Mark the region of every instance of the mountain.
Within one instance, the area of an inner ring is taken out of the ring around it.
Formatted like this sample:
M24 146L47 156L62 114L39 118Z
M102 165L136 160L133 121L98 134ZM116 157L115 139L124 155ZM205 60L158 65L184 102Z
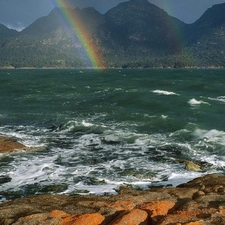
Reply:
M217 28L225 24L225 3L221 4L218 4L211 7L213 8L208 9L193 25L193 27L202 29L212 29Z
M215 5L206 11L196 22L192 24L187 26L187 30L189 43L189 49L191 49L192 53L198 61L200 65L214 66L217 67L225 67L225 30L225 3Z
M225 3L221 4L219 4L215 5L211 8L206 11L196 22L188 26L187 30L188 28L189 35L191 35L190 40L192 40L192 41L200 39L202 36L206 35L210 35L216 30L223 30L223 26L225 25Z
M170 29L172 26L181 31L185 24L177 19L170 16L163 10L150 3L146 0L132 0L129 2L125 2L120 4L106 13L107 26L110 27L111 31L114 34L113 39L118 41L122 46L127 47L131 45L133 47L137 45L145 47L152 49L172 49L176 46L174 46L175 33Z
M1 39L6 38L13 37L17 36L18 32L14 30L10 29L5 26L1 24L0 25L0 35Z
M145 0L130 0L132 1L120 3L117 7L110 10L105 14L106 22L106 27L109 29L110 37L107 41L108 45L113 53L120 56L118 58L118 62L123 63L125 67L128 61L124 58L129 58L129 62L147 61L149 57L156 58L166 54L171 54L179 50L184 41L178 42L177 39L177 31L184 33L185 23L175 18L170 16L163 10ZM109 46L110 40L112 44Z
M16 38L12 40L8 39L4 41L4 46L0 52L0 67L8 66L12 66L16 68L21 67L52 67L56 68L67 67L84 67L91 66L90 62L86 59L85 50L79 40L79 35L74 32L78 28L74 25L69 24L64 15L62 10L55 8L48 16L42 17L37 20L18 34ZM98 38L98 34L101 30L100 25L105 22L103 15L98 12L93 8L80 9L76 8L76 9L66 9L68 14L68 10L70 15L74 15L74 19L84 31L85 29L89 38L89 42L95 42ZM6 61L6 55L8 59Z
M32 24L26 28L21 32L21 35L44 36L46 37L51 35L52 31L53 33L58 29L59 29L63 28L66 33L66 31L68 32L71 28L70 26L64 17L63 12L58 8L56 8L52 10L48 16L42 17L37 20ZM71 14L76 15L76 20L79 20L79 23L82 23L85 27L86 25L85 29L90 32L94 32L98 26L99 24L103 23L103 15L101 14L93 8L89 7L90 8L85 8L81 10L79 8L73 9L66 8L67 14L73 15Z
M208 67L212 66L221 67L225 66L224 54L225 50L225 4L215 5L206 11L199 20L192 24L186 24L176 18L169 15L163 10L145 0L129 0L131 1L121 3L103 15L92 8L78 9L54 9L48 16L40 18L21 32L14 31L9 29L3 25L0 25L0 67L8 66L19 67L86 67L91 65L86 58L85 49L79 40L81 38L77 32L77 29L82 29L86 38L86 45L95 47L96 55L101 54L105 61L106 67L196 67L194 66ZM66 20L64 12L69 11L70 19L70 23Z
M59 16L60 10L57 8L53 9L48 16L42 17L38 19L28 27L21 31L21 35L25 35L36 36L40 37L41 36L46 36L57 29L61 26L62 26L62 21L61 21Z

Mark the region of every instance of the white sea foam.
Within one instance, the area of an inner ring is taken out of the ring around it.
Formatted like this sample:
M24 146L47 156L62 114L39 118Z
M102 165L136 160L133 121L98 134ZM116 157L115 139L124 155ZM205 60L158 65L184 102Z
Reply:
M194 98L193 98L187 102L192 106L197 106L203 104L211 105L209 103L204 101L200 100L199 101Z
M168 181L164 182L170 184L171 184L172 182L173 186L181 185L179 184L185 183L195 178L200 177L205 175L207 173L195 172L187 172L181 171L183 172L174 172L169 175L168 180Z
M204 140L208 142L221 143L225 145L225 133L224 131L220 131L215 129L209 130L196 129L193 133L194 135L200 139Z
M209 151L209 153L207 154L211 155L214 153L220 157L221 158L222 158L224 154L225 138L225 132L223 131L219 131L215 129L211 129L213 130L205 131L198 131L198 133L202 135L198 136L199 142L195 145L197 149L198 148L203 149Z
M225 96L220 96L216 98L212 98L210 96L208 99L215 101L224 102L225 104Z
M174 92L172 92L161 90L156 90L152 91L153 93L163 95L180 95Z
M198 138L201 138L209 131L201 129L198 128L194 130L193 135Z
M57 182L57 178L56 174L59 174L63 171L58 171L59 167L52 162L56 159L56 155L55 157L47 157L39 159L38 157L30 158L25 157L23 158L17 158L21 160L19 161L15 161L13 165L14 169L12 171L8 172L8 175L12 178L11 182L7 183L2 186L2 189L8 188L10 186L15 188L16 189L24 185L36 183L38 182L49 181L50 176L54 175L55 182L56 180Z
M215 155L203 155L201 158L202 161L210 163L212 166L213 164L213 168L224 169L225 167L225 156L220 156L213 154ZM216 174L216 171L215 172Z
M193 134L197 139L195 143L194 143L192 147L194 150L196 158L200 161L207 162L213 166L213 168L217 168L219 170L225 167L224 147L225 145L225 132L214 129L210 130L196 129L193 133Z
M5 136L17 139L17 141L21 142L25 145L29 147L42 147L46 146L46 143L43 142L43 137L42 135L46 133L47 129L38 129L32 126L19 126L17 127L17 131L12 130L12 128L7 126L3 126L5 127L0 127L0 133Z
M82 125L86 126L84 127L89 127L94 126L94 124L86 122L84 119L82 122Z

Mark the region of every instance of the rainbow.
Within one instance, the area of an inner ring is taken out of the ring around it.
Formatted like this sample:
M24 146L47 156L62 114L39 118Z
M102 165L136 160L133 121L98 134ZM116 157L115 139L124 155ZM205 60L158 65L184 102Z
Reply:
M99 69L104 68L104 63L102 59L101 53L98 49L98 47L92 40L91 42L92 39L89 34L86 30L83 23L82 22L76 13L71 9L70 4L66 1L68 0L52 0L53 4L61 10L63 14L67 21L74 31L75 35L78 37L80 44L84 47L86 55L91 63L91 67Z

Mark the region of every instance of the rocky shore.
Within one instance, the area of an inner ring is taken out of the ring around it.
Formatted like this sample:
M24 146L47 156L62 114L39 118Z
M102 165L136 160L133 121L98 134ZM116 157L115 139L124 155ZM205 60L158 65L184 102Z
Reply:
M121 186L118 195L110 196L77 196L55 195L44 195L19 199L0 204L0 224L3 225L37 225L39 224L48 225L138 225L194 225L225 224L225 177L217 174L211 174L193 180L185 184L180 185L175 188L158 188L145 191L132 190Z
M86 225L196 225L225 224L225 177L217 174L211 174L193 180L185 184L180 185L175 188L154 188L146 191L132 190L125 187L121 187L118 195L108 196L78 196L56 195L43 195L19 199L0 204L0 224L3 225Z
M0 225L95 225L211 225L209 224L218 225L225 224L225 177L217 174L210 174L193 180L185 184L179 185L178 187L162 188L154 188L144 191L131 189L121 186L117 195L105 196L96 196L90 195L86 196L50 195L40 195L27 198L18 199L0 204ZM0 137L0 153L5 152L10 152L16 149L23 149L27 147L11 138Z

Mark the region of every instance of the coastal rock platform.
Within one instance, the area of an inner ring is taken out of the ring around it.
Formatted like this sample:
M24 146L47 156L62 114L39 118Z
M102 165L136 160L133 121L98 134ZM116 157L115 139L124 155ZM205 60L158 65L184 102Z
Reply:
M185 184L179 185L178 187L164 188L154 188L144 191L130 189L122 186L117 195L107 196L90 196L44 195L35 196L28 198L22 198L0 204L0 224L3 225L64 225L207 225L212 224L217 225L225 224L225 177L217 174L210 174L193 180Z

